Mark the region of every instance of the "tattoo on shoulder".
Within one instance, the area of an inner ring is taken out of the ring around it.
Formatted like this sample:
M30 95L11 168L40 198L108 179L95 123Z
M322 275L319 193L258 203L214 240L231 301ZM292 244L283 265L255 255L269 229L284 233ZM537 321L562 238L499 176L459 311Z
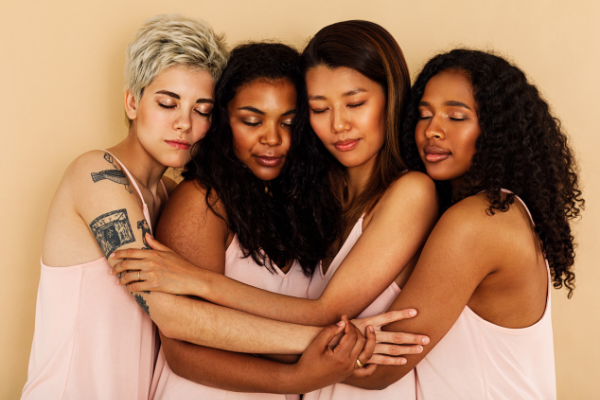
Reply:
M129 189L130 182L124 171L119 168L114 161L112 156L105 152L104 159L112 165L114 169L105 170L95 173L90 173L94 183L103 180L107 179L113 182L124 185L126 189L129 193L134 193Z
M151 249L146 240L146 233L151 234L151 232L147 222L145 219L144 219L137 222L137 228L142 230L142 236L144 247L143 245L142 249Z
M120 209L102 215L95 219L90 223L90 227L103 254L108 258L116 249L125 244L134 242L135 238L133 233L126 209Z
M135 299L138 304L142 309L148 316L150 315L149 308L145 300L141 295L136 293L134 296Z

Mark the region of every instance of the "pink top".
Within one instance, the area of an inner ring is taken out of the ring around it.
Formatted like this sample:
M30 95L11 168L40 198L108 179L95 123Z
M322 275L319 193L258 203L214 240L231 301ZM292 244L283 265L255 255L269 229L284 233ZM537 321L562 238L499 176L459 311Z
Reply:
M416 367L418 399L434 399L513 400L556 399L555 369L550 294L550 271L546 260L548 275L548 291L545 310L541 319L530 327L519 329L510 329L493 324L485 320L466 307L450 330L436 346ZM520 198L516 197L528 211L527 207Z
M275 267L275 272L269 271L266 267L256 264L251 257L244 258L242 250L236 235L234 237L226 252L225 270L224 275L255 287L284 295L297 297L306 298L310 278L304 274L301 267L296 261L293 264L285 275L279 268ZM230 400L237 399L247 399L298 400L300 395L287 395L252 393L244 393L227 391L194 383L178 376L171 370L165 360L164 354L161 347L155 375L160 378L154 400L168 400L209 399L213 400L224 399Z
M349 400L370 399L376 400L393 399L409 400L416 399L415 378L414 371L412 371L400 380L382 390L367 390L343 384L335 384L304 395L304 400L329 399ZM308 298L315 299L320 297L332 277L338 268L362 234L363 215L356 223L342 247L330 265L326 273L323 273L322 266L313 275L308 291ZM386 312L401 291L395 281L365 309L359 314L358 319L379 314Z
M102 400L133 399L147 400L150 394L153 371L159 344L156 330L152 322L126 290L118 284L116 278L110 274L111 268L105 257L91 262L67 267L50 267L41 262L41 274L36 306L35 329L28 371L28 379L23 390L22 399ZM124 166L119 162L142 199L144 212L149 227L152 227L147 208L135 181Z

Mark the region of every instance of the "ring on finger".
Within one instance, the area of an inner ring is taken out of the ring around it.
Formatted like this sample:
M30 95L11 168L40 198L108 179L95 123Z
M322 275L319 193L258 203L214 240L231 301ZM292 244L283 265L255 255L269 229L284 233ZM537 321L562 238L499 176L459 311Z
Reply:
M140 281L140 272L138 269L138 279L136 280Z
M358 368L362 368L363 366L363 365L358 358L356 361L356 363L358 367Z

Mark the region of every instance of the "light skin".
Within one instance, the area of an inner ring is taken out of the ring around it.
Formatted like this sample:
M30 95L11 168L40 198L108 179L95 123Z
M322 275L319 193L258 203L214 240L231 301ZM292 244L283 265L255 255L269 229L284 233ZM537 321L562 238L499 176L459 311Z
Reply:
M415 261L420 249L437 218L437 198L433 182L422 173L407 173L392 184L375 207L363 220L363 234L336 272L322 296L315 300L288 297L260 290L198 268L166 251L148 263L144 251L133 254L115 254L115 258L127 257L140 260L137 264L130 260L115 268L115 272L142 269L143 281L132 284L137 290L154 290L199 295L220 304L271 318L302 324L326 325L346 314L355 317L393 282L403 284ZM311 125L320 138L328 138L325 144L342 163L348 170L348 189L350 201L361 193L372 171L374 159L384 140L384 124L385 96L380 86L354 71L317 67L324 75L307 73L307 84L311 110ZM394 334L390 339L399 342L427 344L429 340L422 336ZM359 138L352 148L344 148L337 155L336 138L342 140ZM123 284L134 279L131 272L120 277ZM422 351L422 346L404 349L410 353ZM362 295L355 296L358 287ZM331 86L322 82L335 82ZM348 230L341 240L345 240Z

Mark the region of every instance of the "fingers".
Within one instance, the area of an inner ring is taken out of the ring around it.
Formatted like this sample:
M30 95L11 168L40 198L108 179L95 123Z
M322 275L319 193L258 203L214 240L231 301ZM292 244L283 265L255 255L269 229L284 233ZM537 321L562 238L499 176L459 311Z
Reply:
M357 358L359 353L363 346L364 337L357 350L357 344L358 340L356 330L345 315L344 315L341 322L345 323L344 324L344 334L341 339L337 347L333 351L337 354L345 354L353 359L353 362Z
M172 252L172 250L158 241L151 235L148 233L146 233L146 243L151 247L156 250L168 252Z
M122 273L121 274L120 278L118 278L119 284L123 285L127 285L136 282L143 280L143 278L141 274L141 271L137 270L129 270Z
M337 335L341 333L345 330L347 326L346 322L341 321L336 325L331 325L324 327L314 340L313 343L318 346L324 348L322 350L329 349L328 343Z
M423 347L420 345L412 345L402 346L386 344L377 344L375 347L374 353L394 356L410 354L417 354L423 352Z
M414 309L407 309L403 310L399 310L391 311L368 318L369 324L377 328L378 327L386 325L390 323L404 319L411 318L417 315L417 311Z
M144 250L143 249L127 248L129 249L117 250L108 257L115 259L144 259L149 257L149 255L154 254L154 251Z
M389 356L381 354L374 354L368 361L369 365L373 364L382 365L403 365L407 363L407 359L403 357L397 357Z
M378 365L374 364L369 364L362 368L359 368L355 369L352 375L352 378L364 378L368 377L373 374L376 370Z
M374 351L376 347L375 333L373 327L369 326L366 330L366 339L365 344L357 359L358 359L361 365L366 365L372 356ZM357 362L357 366L360 367L360 366Z
M112 269L112 274L117 275L120 273L136 270L147 271L154 269L155 265L152 261L146 261L146 262L139 260L133 259L126 259L116 264Z
M430 340L428 336L403 332L399 332L377 331L376 336L377 343L404 344L419 344L424 345L429 344Z

